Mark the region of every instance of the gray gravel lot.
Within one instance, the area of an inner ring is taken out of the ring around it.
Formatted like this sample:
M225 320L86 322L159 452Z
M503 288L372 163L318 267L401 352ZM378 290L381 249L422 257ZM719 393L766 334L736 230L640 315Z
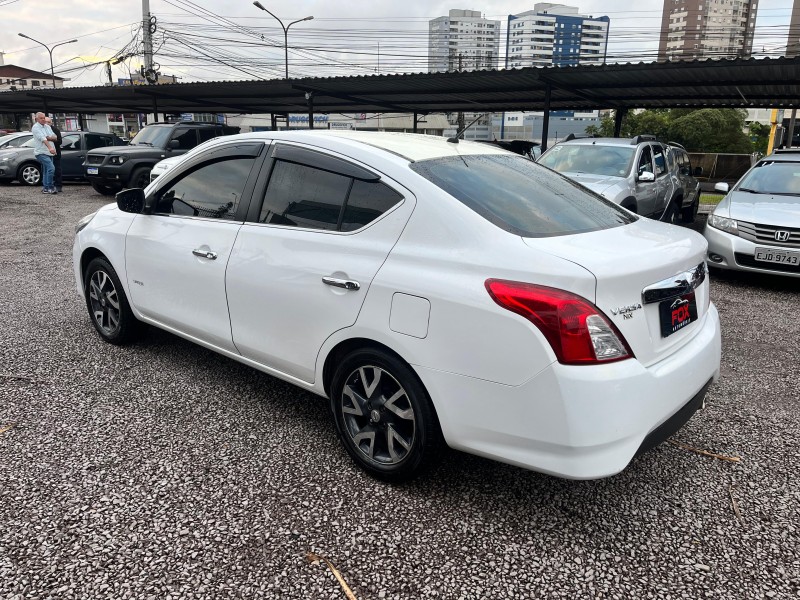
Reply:
M15 185L0 188L0 599L232 598L342 599L346 595L325 563L308 563L309 550L333 562L357 599L414 598L800 598L800 533L798 340L800 336L800 280L713 275L712 294L723 320L723 377L710 391L706 405L674 439L712 452L742 457L739 463L712 458L666 444L642 456L618 477L590 482L564 481L451 451L426 478L400 487L380 483L359 472L339 445L324 400L155 329L135 346L119 348L103 343L93 329L76 291L70 263L74 222L108 201L83 185L72 185L62 195L49 196Z

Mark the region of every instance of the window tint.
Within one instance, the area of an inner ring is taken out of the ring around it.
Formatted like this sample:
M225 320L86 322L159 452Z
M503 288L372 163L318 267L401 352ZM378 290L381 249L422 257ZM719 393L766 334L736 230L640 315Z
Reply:
M337 230L340 214L352 182L351 178L303 165L278 160L274 165L258 222L330 230Z
M197 131L194 129L177 129L170 141L177 140L179 143L178 149L184 149L186 150L194 148L198 144L197 135Z
M205 164L189 173L160 192L153 210L157 213L233 220L256 157L236 157Z
M374 220L397 204L402 201L402 196L384 184L377 182L369 182L354 180L345 208L341 226L341 231L351 231L361 228Z
M215 137L219 134L217 128L213 128L209 127L210 128L202 128L198 130L199 137L200 143L207 141Z
M79 135L72 135L67 135L62 138L62 142L61 146L62 150L81 150L81 139Z
M112 141L110 137L103 136L91 134L86 134L86 144L87 150L103 147L110 146Z
M640 175L645 172L655 173L652 163L652 154L649 146L645 146L642 150L639 160L637 168L637 175L641 176Z
M654 160L657 170L656 175L659 176L667 172L666 160L664 154L663 148L660 146L653 146Z
M578 184L521 156L489 155L469 155L419 161L411 165L412 169L494 224L509 232L526 237L539 237L563 235L604 229L633 222L636 218L614 204L590 192Z

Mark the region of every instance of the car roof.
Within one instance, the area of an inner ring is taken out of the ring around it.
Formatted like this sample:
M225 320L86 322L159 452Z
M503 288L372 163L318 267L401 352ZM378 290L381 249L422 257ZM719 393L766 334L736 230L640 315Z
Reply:
M507 151L489 144L481 144L476 142L461 140L456 143L450 142L444 137L407 133L383 132L312 130L300 130L296 131L277 131L249 133L219 137L219 143L245 139L292 141L311 143L336 140L348 144L367 145L384 150L413 162L430 159L468 155L510 155Z
M772 154L762 157L758 162L800 162L800 148L795 148L791 149L781 149L777 150Z
M567 140L559 142L558 145L597 145L620 146L635 147L637 144L633 142L632 138L624 138L602 137L597 138L591 137L585 138L576 138L571 140ZM643 140L639 143L652 143L657 141L655 140L651 140Z

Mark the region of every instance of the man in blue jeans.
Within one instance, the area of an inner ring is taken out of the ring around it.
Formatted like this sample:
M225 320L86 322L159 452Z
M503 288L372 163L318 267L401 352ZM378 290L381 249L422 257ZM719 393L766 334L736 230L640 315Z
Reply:
M53 194L57 193L53 182L54 170L53 155L57 154L54 143L57 138L55 134L46 123L47 116L41 112L37 112L36 117L37 122L31 129L34 140L34 153L36 158L42 166L42 173L43 193L48 194Z

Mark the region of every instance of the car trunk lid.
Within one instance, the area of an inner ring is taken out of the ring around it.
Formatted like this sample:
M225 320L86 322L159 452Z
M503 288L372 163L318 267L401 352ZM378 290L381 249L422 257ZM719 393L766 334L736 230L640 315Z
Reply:
M694 231L641 218L634 224L589 233L551 238L524 238L527 245L579 264L591 272L596 278L595 297L590 299L620 331L641 363L650 365L670 355L688 342L697 332L709 306L709 287L704 259L707 246L705 239Z

